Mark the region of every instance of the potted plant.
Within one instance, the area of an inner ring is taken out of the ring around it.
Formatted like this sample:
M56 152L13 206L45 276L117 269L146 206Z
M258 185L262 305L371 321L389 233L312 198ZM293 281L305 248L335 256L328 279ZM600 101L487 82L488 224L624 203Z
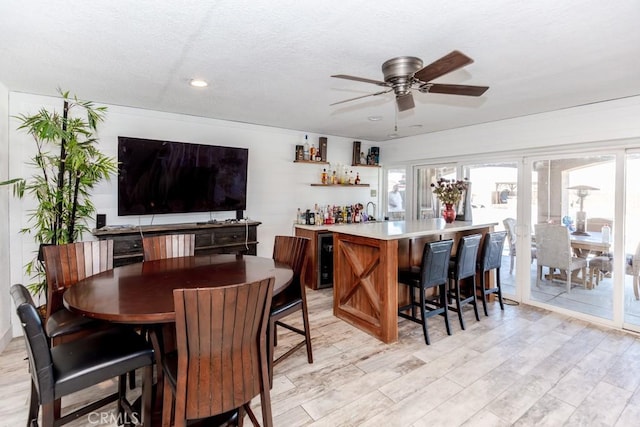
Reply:
M29 164L34 167L34 174L26 178L14 178L0 183L0 185L13 184L14 195L19 198L29 195L35 198L38 206L29 213L29 226L19 232L33 235L35 241L41 245L50 244L64 244L77 241L88 228L87 222L94 214L95 208L90 199L90 191L101 179L109 180L111 174L117 172L117 164L116 160L101 153L97 147L98 141L94 135L98 123L104 120L106 107L95 107L91 101L81 101L65 92L59 91L63 101L62 112L50 111L44 108L32 115L23 114L16 116L20 123L19 129L31 135L35 141L36 151ZM37 281L28 286L35 295L43 291L46 299L46 284L43 266L37 256L25 266L25 273Z

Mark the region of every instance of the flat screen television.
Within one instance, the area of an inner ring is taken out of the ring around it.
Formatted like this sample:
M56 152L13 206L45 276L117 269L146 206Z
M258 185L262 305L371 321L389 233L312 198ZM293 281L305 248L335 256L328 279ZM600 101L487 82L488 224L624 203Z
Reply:
M127 137L118 136L118 212L119 216L220 211L241 211L246 209L248 149Z

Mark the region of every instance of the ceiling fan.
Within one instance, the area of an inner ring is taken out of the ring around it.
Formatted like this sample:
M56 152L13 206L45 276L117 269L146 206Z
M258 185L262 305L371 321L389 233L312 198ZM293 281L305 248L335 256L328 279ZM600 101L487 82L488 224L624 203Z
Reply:
M384 77L384 81L380 81L342 74L330 76L332 77L369 83L389 88L379 92L353 98L337 102L329 105L335 105L371 96L376 96L394 91L399 112L415 108L412 90L416 90L423 93L434 93L473 96L481 96L490 87L484 86L477 86L431 83L434 79L472 63L474 61L462 53L454 50L450 53L423 68L423 61L418 57L403 56L390 59L382 64L382 70Z

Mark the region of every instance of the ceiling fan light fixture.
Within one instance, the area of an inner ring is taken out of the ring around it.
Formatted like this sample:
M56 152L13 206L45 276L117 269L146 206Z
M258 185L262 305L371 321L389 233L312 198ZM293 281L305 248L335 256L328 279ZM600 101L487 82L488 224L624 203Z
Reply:
M208 86L208 84L205 80L199 79L191 79L189 85L190 83L190 86L198 88L203 88Z
M412 92L444 94L450 95L481 96L488 90L489 86L479 86L433 83L432 81L448 73L473 63L472 59L458 51L454 51L425 66L420 58L409 56L401 56L387 60L382 65L384 81L341 74L332 75L332 77L373 84L390 89L337 102L329 105L334 105L391 92L395 93L397 111L401 112L415 108Z

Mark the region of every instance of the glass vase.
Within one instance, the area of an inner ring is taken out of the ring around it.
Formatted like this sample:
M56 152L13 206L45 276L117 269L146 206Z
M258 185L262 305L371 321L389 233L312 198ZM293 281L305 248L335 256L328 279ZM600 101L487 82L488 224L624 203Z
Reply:
M442 213L442 216L446 223L453 223L456 217L456 212L454 208L453 209L453 204L446 203L444 209Z

